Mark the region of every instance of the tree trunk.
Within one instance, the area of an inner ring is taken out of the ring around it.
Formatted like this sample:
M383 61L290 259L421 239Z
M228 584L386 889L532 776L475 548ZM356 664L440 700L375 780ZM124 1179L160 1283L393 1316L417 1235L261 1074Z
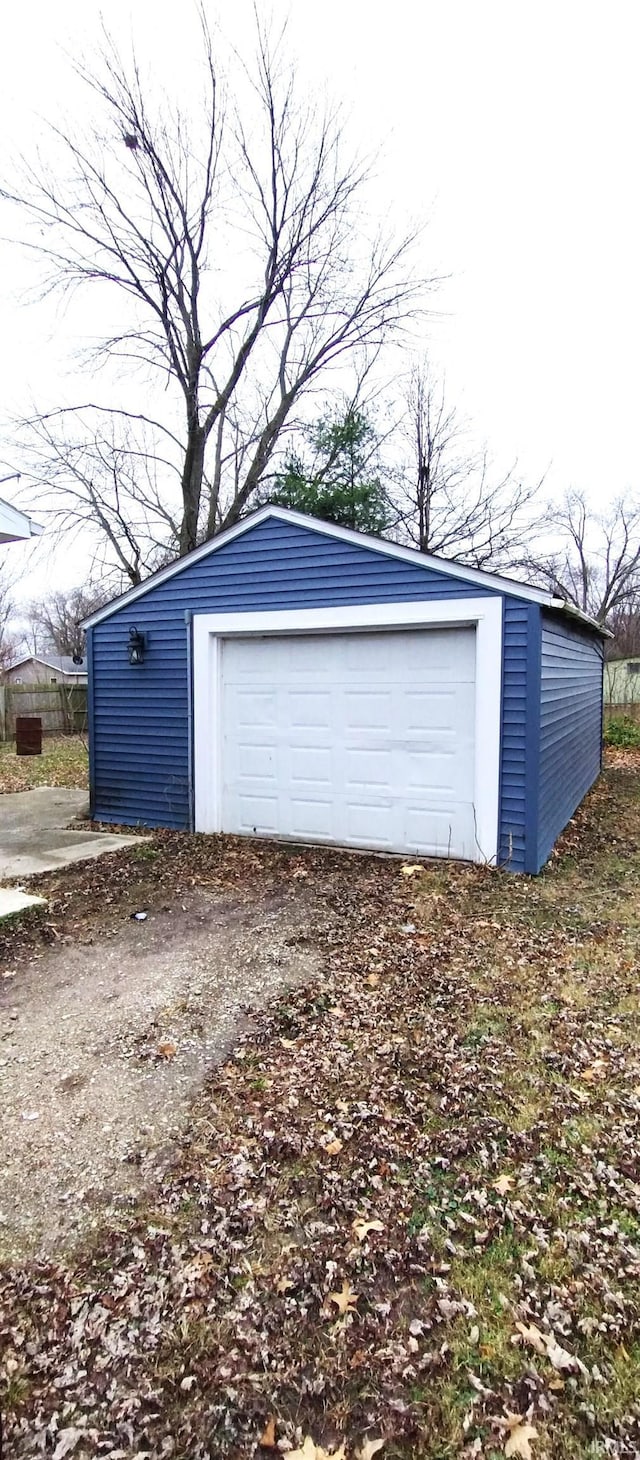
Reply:
M203 427L194 422L190 427L182 476L183 518L181 526L179 546L179 555L183 556L192 550L197 544L198 521L203 478L206 435Z

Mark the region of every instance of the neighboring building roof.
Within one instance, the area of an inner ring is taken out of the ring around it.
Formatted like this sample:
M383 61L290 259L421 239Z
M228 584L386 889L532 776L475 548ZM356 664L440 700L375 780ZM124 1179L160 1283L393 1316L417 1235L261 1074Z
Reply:
M250 514L240 522L154 574L84 620L81 626L86 629L92 627L122 608L144 596L148 591L181 572L195 562L217 551L238 536L271 518L319 532L370 550L457 578L464 582L506 593L570 615L606 637L610 636L608 631L573 605L533 586L489 572L472 568L377 537L355 531L289 509L268 505Z
M77 665L71 656L61 656L47 651L45 655L37 653L22 656L9 665L9 670L13 670L29 663L40 664L47 668L67 675L76 677L87 673L85 661Z
M42 535L43 528L14 506L0 499L0 543L23 540L35 536Z

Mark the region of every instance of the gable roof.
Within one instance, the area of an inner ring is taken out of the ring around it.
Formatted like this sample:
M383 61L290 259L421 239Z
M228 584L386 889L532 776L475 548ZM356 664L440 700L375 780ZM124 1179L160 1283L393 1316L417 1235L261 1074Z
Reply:
M29 663L41 664L45 667L67 675L79 676L88 673L85 661L80 664L75 664L71 656L61 656L47 651L46 654L34 653L22 656L9 665L9 669L13 670Z
M569 614L607 637L609 633L602 626L571 604L535 587L500 575L469 567L380 538L352 530L290 509L268 505L254 511L238 523L157 572L84 620L80 626L85 630L101 622L115 612L142 597L153 588L182 572L196 562L214 553L234 539L269 519L275 519L319 533L459 580L463 582L503 593Z

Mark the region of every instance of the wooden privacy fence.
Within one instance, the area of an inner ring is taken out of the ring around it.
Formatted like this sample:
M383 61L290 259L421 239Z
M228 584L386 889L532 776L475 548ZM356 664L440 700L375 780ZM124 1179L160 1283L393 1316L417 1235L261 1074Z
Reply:
M58 683L41 685L33 684L23 685L5 684L0 686L0 740L10 740L15 738L15 722L17 716L35 716L41 719L43 735L59 735L85 732L87 727L87 685L66 685Z
M605 704L604 709L604 720L605 726L612 719L623 717L629 718L640 724L640 702L632 702L630 701L617 704Z

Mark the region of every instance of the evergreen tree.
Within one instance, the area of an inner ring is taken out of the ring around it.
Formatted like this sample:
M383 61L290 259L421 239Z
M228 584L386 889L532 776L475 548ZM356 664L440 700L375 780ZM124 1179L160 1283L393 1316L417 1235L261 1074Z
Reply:
M363 411L348 407L342 414L324 415L307 433L308 449L306 456L292 452L269 495L269 501L342 526L373 535L382 535L391 525L390 501L376 469L377 443L376 433Z

